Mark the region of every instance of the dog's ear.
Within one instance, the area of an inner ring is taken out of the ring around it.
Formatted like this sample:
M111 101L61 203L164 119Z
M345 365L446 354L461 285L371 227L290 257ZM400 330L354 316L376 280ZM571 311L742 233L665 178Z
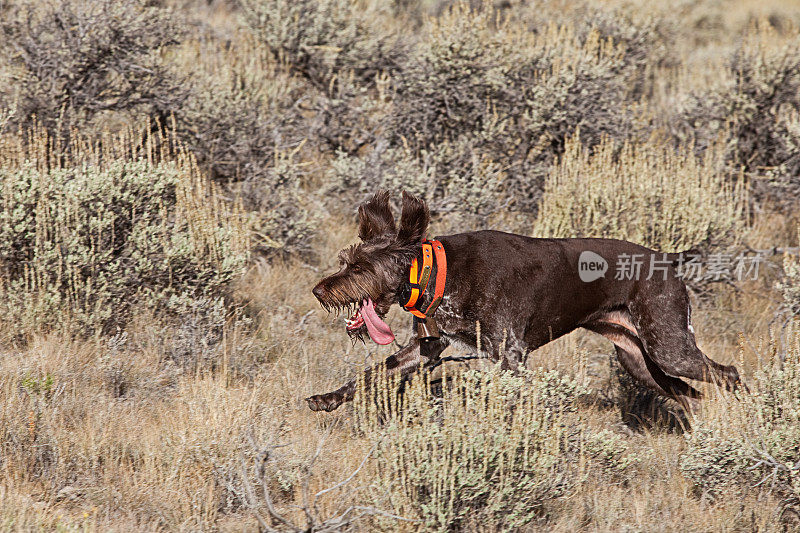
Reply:
M359 229L358 234L361 240L365 242L385 234L392 234L396 232L395 221L389 203L389 192L384 190L375 194L372 199L360 206L358 211L359 219Z
M403 191L402 196L402 207L400 223L400 227L398 231L398 240L403 243L408 244L418 243L423 237L427 229L430 218L429 210L426 202L422 199Z

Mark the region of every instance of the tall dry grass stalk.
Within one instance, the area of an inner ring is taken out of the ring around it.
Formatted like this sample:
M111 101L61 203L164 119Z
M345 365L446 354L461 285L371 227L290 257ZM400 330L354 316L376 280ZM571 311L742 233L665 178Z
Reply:
M177 176L176 187L178 217L189 225L191 238L198 244L197 252L221 263L223 259L220 255L221 244L215 228L221 225L231 234L230 245L234 253L246 253L249 249L249 234L246 217L239 202L226 202L220 189L200 172L194 156L160 125L147 124L125 127L117 131L102 131L98 137L85 137L76 130L70 136L67 146L61 146L59 140L52 138L44 128L35 126L22 135L7 134L0 136L0 169L11 171L32 168L42 173L88 167L102 172L120 161L140 161L146 164L145 169L155 168L161 165L174 166Z
M66 147L41 128L33 128L23 137L3 134L0 153L0 229L5 257L2 267L2 290L6 317L21 327L37 328L55 324L66 328L73 317L83 325L104 324L114 319L112 307L125 308L131 301L147 299L151 293L187 287L219 289L223 279L242 271L250 248L249 219L239 203L224 199L219 190L200 171L193 156L166 135L149 133L155 129L148 125L105 134L100 138L85 138L75 131Z
M55 337L36 339L22 362L6 356L0 360L0 443L0 485L17 498L18 511L0 504L0 523L3 529L26 529L26 511L34 502L19 497L19 491L42 503L34 515L48 529L79 522L84 510L91 515L86 524L97 524L112 507L119 528L209 530L220 517L220 510L237 506L234 497L225 486L226 475L237 470L242 440L249 427L256 439L266 442L276 434L278 423L270 407L273 391L265 380L254 387L230 386L222 373L211 376L176 376L164 371L161 352L150 344L127 362L126 378L131 389L124 399L113 399L108 388L107 348L96 342L67 342Z
M625 142L621 146L607 139L593 150L586 149L580 142L580 134L576 133L567 143L564 155L551 171L547 179L539 213L533 229L534 235L552 237L600 237L624 239L667 251L681 251L699 244L727 245L739 241L746 226L747 202L746 186L741 174L728 175L725 169L721 144L711 147L703 157L696 156L690 148L674 149L656 135L644 143Z

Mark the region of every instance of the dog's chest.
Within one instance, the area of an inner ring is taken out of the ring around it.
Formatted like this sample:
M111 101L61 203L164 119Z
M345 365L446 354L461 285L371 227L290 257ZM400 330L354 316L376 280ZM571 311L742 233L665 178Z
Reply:
M478 347L478 337L485 337L481 332L481 325L479 320L466 316L459 306L455 305L452 299L445 296L437 310L435 318L441 335L450 345L466 351L475 351ZM485 346L481 346L482 352Z
M466 330L471 329L475 331L476 326L479 321L468 320L459 306L455 305L451 297L444 296L440 305L437 310L435 318L442 334L446 337L453 337L459 334L463 334Z
M492 358L506 351L525 352L526 347L513 328L502 327L492 321L491 317L479 317L465 311L451 298L445 296L436 313L436 321L441 335L449 344L457 349L467 352L478 352Z

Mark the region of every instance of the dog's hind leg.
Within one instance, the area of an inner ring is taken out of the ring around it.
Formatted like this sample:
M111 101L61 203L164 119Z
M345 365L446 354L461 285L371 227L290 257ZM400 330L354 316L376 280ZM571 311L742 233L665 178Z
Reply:
M425 364L437 358L446 347L447 343L441 339L426 341L425 345L421 351L419 342L415 336L403 349L388 357L382 365L387 378L399 373L401 377L409 376L418 370L421 364ZM335 391L306 398L309 408L313 411L332 411L340 406L344 402L352 400L355 395L357 384L357 380L352 380ZM371 386L378 367L374 367L365 371L364 383L367 387Z
M684 285L678 280L674 280L675 284L670 284L662 290L641 292L629 306L632 318L646 353L663 372L673 377L681 377L723 385L730 390L735 390L741 383L738 371L734 366L720 364L710 359L697 347L689 316L689 300Z
M615 347L618 359L625 370L634 377L637 381L660 394L673 398L688 412L693 412L697 410L699 402L702 398L702 394L684 381L678 378L666 375L648 356L639 350L629 351L617 345Z
M645 353L641 342L634 332L615 323L597 321L584 326L588 329L604 336L614 343L618 359L622 367L638 382L660 394L673 398L687 411L696 411L697 403L702 397L701 393L679 378L670 376L664 373Z

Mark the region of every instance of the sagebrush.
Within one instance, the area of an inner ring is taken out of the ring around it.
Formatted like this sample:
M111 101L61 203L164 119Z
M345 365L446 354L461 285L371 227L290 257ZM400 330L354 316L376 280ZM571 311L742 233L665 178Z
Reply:
M24 332L56 327L111 331L126 324L130 310L138 304L154 309L165 304L170 298L187 296L196 298L224 294L229 283L243 272L249 251L248 221L239 207L222 202L211 185L204 181L190 155L177 153L172 160L121 156L89 150L82 155L79 144L75 143L72 159L48 166L38 165L12 152L6 155L0 174L2 201L0 209L0 247L4 320L8 328ZM40 131L39 146L46 151L52 138ZM118 143L135 143L136 136L118 137Z

